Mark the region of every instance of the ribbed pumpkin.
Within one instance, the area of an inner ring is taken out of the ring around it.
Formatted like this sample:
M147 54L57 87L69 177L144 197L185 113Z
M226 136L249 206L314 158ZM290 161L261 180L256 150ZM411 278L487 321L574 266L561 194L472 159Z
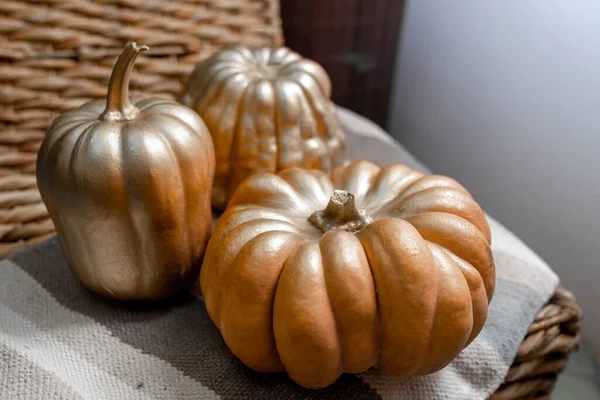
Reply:
M275 174L265 173L252 176L241 184L216 226L201 270L200 283L208 312L232 352L249 367L262 372L287 371L295 382L309 388L319 388L332 384L343 372L358 373L373 367L391 375L419 375L431 373L445 367L478 335L484 324L495 284L495 269L490 246L490 230L483 212L464 187L450 178L436 175L426 176L399 163L382 169L369 162L359 161L335 170L330 179L324 172L292 169Z
M345 146L345 137L339 125L334 104L330 101L331 83L326 71L318 64L305 58L285 47L251 49L240 45L225 48L199 64L191 75L181 97L182 103L191 107L203 118L211 133L215 146L217 164L213 195L213 207L223 210L238 184L250 174L263 171L274 172L292 167L299 167L329 171L344 162Z
M39 152L37 162L37 181L44 202L55 226L67 261L77 276L89 289L106 296L123 300L156 300L169 296L196 278L210 233L212 221L210 199L215 163L211 138L203 122L194 111L178 103L162 99L147 99L131 104L128 94L128 84L134 62L140 52L148 48L134 43L126 47L116 63L110 81L107 99L90 102L57 118L48 130Z

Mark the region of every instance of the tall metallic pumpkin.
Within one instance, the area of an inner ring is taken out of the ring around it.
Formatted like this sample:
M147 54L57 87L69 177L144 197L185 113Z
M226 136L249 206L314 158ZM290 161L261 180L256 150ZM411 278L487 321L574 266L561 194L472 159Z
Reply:
M37 159L37 180L42 197L55 225L67 261L79 279L91 290L106 296L123 300L155 300L167 297L195 279L211 229L211 215L210 196L215 164L213 145L206 126L194 111L175 102L161 99L148 99L132 104L128 96L128 85L134 62L140 52L149 48L132 43L126 47L116 63L110 80L107 99L90 102L57 118L48 130Z
M245 177L256 172L275 172L292 167L299 167L329 171L343 163L345 154L345 136L338 122L334 104L330 101L331 83L325 70L318 64L284 47L251 49L240 46L233 46L224 49L199 64L190 77L181 97L182 103L191 107L204 119L212 136L216 152L216 174L212 199L214 208L224 209L235 189Z

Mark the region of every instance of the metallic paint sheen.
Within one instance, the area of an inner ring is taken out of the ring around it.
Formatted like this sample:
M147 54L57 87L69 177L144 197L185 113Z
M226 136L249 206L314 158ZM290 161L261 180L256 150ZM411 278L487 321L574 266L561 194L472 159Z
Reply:
M224 209L236 188L248 175L258 172L276 172L285 168L298 167L323 170L328 172L345 161L345 135L337 119L334 104L330 101L331 83L326 71L318 64L284 47L251 49L241 46L232 46L221 50L199 64L191 75L181 95L181 101L195 110L206 122L215 143L217 168L213 193L213 208Z
M76 275L89 289L102 295L121 300L157 300L170 296L196 278L211 229L211 214L210 197L215 165L213 145L206 126L197 114L183 105L162 99L147 99L131 104L127 90L130 75L136 56L148 47L132 44L126 47L115 64L106 100L93 101L58 117L48 130L39 152L37 162L37 181L44 202L55 225L66 259Z

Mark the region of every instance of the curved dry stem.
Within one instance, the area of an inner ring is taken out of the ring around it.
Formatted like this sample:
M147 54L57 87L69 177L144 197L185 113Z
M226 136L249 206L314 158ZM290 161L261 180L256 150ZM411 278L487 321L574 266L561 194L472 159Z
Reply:
M112 72L108 88L107 99L107 105L105 111L101 114L100 119L106 121L127 121L135 118L139 111L129 100L129 85L131 73L136 59L140 53L149 49L149 47L144 45L138 47L134 41L126 46L116 62Z

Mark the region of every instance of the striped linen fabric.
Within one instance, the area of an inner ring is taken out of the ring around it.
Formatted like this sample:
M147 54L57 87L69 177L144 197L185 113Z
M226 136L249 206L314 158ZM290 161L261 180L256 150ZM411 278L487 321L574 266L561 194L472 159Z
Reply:
M130 305L107 300L88 292L75 278L66 264L56 238L14 254L0 263L0 399L88 399L92 400L137 399L406 399L484 399L494 392L503 381L521 342L536 313L548 300L558 284L558 278L544 262L520 240L495 220L490 218L497 272L497 287L483 332L447 368L429 376L408 378L388 377L372 371L357 375L345 374L332 386L319 390L304 389L293 383L286 374L261 374L247 368L230 353L207 314L202 299L190 293L183 293L168 301L150 305ZM340 118L348 133L349 159L368 159L382 166L396 161L427 173L426 168L378 127L348 110L339 109Z

